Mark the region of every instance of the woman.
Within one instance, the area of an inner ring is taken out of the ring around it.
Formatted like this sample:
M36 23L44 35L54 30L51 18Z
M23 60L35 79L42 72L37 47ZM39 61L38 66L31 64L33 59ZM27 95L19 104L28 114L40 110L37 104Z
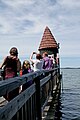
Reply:
M10 78L12 78L18 76L21 68L21 63L18 57L18 51L16 47L12 47L10 50L10 55L5 58L1 66L2 69L3 67L4 71L4 77L3 75L4 80L6 80ZM19 94L19 88L16 88L16 89L10 92L3 96L9 101Z
M41 70L43 67L43 62L41 54L37 54L36 52L33 52L30 57L30 61L32 62L34 70L35 71ZM36 55L36 59L33 59L33 55L35 54Z
M21 63L18 57L18 51L16 47L12 47L10 50L10 55L5 58L0 68L3 69L4 69L4 79L6 79L18 76L21 68Z

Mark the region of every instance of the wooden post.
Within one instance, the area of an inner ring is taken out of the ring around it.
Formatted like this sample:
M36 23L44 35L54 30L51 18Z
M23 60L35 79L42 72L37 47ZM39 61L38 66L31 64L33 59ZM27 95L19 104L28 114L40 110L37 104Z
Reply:
M41 107L40 94L40 78L38 77L35 78L36 88L36 103L37 115L37 120L42 120L41 113Z
M52 82L51 90L51 94L53 98L53 72L51 72L51 84Z

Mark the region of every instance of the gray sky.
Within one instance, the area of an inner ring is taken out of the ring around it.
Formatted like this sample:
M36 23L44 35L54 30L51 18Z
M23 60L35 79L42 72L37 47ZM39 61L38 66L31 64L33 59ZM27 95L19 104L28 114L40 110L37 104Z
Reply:
M37 51L45 28L47 25L50 29L57 42L60 43L60 56L64 57L65 56L76 56L74 57L80 56L80 0L0 0L0 56L4 56L8 54L9 50L12 46L16 46L19 50L19 56L25 56L30 55L32 51Z

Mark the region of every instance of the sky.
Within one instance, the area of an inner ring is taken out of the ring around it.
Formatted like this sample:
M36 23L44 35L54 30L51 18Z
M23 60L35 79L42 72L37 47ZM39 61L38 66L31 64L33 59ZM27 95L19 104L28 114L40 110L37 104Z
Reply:
M40 1L36 0L0 0L0 55L2 58L9 54L9 52L10 48L14 46L18 48L19 52L19 57L24 56L28 56L30 55L32 51L37 51L39 47L43 34L43 33L47 25L51 31L57 42L58 43L60 43L60 56L63 57L79 57L80 55L80 0L44 0Z

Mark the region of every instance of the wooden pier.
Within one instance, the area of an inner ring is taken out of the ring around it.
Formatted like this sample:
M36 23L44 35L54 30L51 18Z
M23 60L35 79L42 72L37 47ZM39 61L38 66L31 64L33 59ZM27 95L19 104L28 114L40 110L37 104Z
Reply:
M57 44L57 43L49 28L47 26L46 28L43 35L42 40L40 44L39 49L38 49L41 54L43 54L43 52L47 52L49 54L47 55L52 55L54 59L55 63L53 69L49 70L42 70L31 73L26 74L20 77L17 77L5 80L1 80L3 79L1 76L0 85L0 120L54 120L55 116L56 106L58 104L55 103L56 99L58 101L60 95L61 89L61 80L60 67L60 63L58 55L59 53L59 44ZM15 97L10 101L6 101L3 96L18 88L19 88L30 81L31 79L33 82L33 84L29 87L22 91ZM54 109L51 111L53 112L52 115L50 114L51 106L52 104Z
M2 106L0 108L0 120L50 120L50 116L48 114L49 108L50 110L50 105L51 101L55 100L57 97L57 101L60 94L61 88L61 82L59 70L60 68L58 67L51 70L46 70L39 71L24 75L21 77L17 77L6 80L0 81L0 97L4 96L7 92L8 93L13 90L17 88L31 80L35 81L34 82L31 86L22 92L17 96L9 102L4 100ZM55 109L53 112L53 119L55 114Z

